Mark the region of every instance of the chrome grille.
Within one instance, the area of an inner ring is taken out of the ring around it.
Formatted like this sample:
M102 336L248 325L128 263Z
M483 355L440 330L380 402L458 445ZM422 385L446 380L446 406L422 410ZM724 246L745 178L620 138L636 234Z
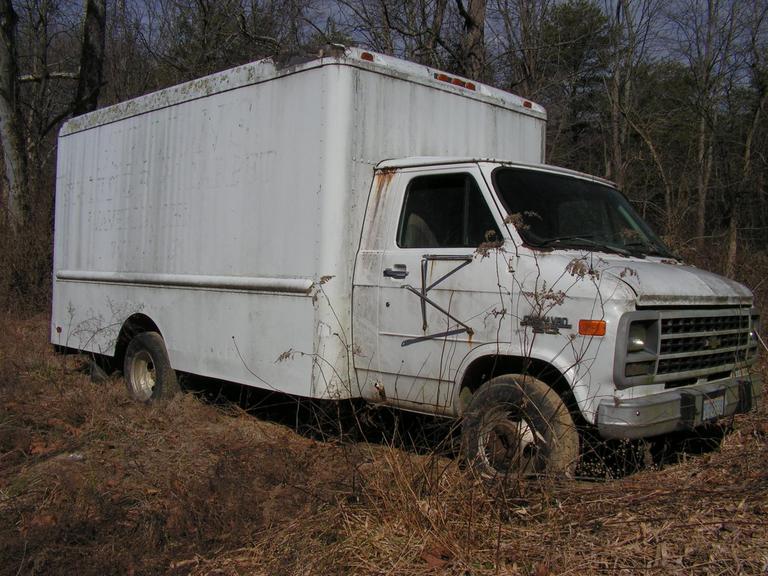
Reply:
M749 327L749 316L740 314L735 315L719 316L706 316L684 317L662 318L662 335L683 333L702 332L719 332L733 330L737 330Z
M617 385L623 387L657 383L693 383L700 379L719 379L727 377L735 370L743 369L754 361L757 351L757 342L752 334L753 326L757 325L758 317L756 311L742 308L723 308L725 309L643 310L624 315L620 324L620 334L626 338L631 325L638 323L645 328L648 346L639 352L627 352L626 340L617 342L617 368L615 375Z
M696 352L709 349L709 345L713 343L713 335L717 335L717 348L738 348L745 347L750 341L749 331L737 333L729 333L725 334L716 332L711 332L706 335L698 336L679 337L661 340L660 355L672 354L684 352Z
M673 311L660 311L660 327L661 333L658 363L656 373L659 379L670 380L678 378L699 377L731 371L749 360L756 345L751 336L751 325L756 319L756 315L748 310L739 309L721 310Z
M678 358L660 359L657 371L657 374L663 375L672 374L683 372L686 373L698 370L716 368L720 370L747 359L746 351L718 353L696 356L690 356Z

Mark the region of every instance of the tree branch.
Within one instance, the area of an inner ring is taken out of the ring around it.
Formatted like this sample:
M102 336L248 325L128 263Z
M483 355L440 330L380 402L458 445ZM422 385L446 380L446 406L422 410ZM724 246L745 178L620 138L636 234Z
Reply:
M78 72L49 72L42 75L36 75L30 74L19 76L18 81L22 83L29 83L31 82L38 83L48 79L74 80L78 80L80 76Z

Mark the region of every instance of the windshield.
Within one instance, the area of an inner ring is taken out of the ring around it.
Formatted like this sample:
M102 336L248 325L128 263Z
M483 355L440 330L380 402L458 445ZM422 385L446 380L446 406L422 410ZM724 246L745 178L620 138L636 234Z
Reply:
M673 256L660 240L634 210L626 198L616 189L603 184L565 175L515 168L500 168L494 171L493 180L498 195L508 214L507 220L513 224L526 244L535 247L588 247L592 249L628 255L646 255Z

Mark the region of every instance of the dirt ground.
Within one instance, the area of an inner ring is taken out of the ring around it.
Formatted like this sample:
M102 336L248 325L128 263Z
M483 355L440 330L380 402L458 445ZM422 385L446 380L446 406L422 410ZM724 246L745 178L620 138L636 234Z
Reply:
M737 418L719 450L680 457L680 463L651 467L613 481L516 481L492 489L480 484L453 459L422 449L401 450L402 441L366 442L295 428L312 429L312 419L295 405L250 413L235 402L211 402L211 393L186 393L163 406L146 406L129 401L121 379L92 383L80 358L55 356L47 345L45 316L30 319L2 318L4 329L0 341L0 576L28 574L218 574L311 575L318 574L473 575L518 574L768 574L768 419L765 410Z

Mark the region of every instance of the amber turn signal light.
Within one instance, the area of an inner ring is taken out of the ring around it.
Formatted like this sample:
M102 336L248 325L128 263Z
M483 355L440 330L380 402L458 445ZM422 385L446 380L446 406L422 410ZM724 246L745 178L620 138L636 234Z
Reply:
M587 320L583 319L579 321L579 334L586 336L604 336L606 333L606 322L603 320Z

